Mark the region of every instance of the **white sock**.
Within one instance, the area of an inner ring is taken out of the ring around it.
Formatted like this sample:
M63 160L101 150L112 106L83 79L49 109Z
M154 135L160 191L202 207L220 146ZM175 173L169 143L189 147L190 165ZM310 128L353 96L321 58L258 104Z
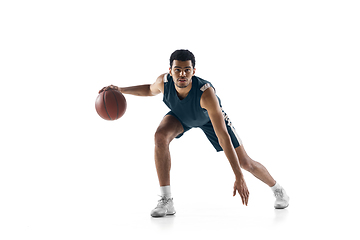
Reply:
M170 185L166 186L160 186L160 190L161 196L164 196L168 198L171 198L171 190Z
M272 188L271 186L271 188L273 192L277 189L281 188L280 184L277 182L276 183Z

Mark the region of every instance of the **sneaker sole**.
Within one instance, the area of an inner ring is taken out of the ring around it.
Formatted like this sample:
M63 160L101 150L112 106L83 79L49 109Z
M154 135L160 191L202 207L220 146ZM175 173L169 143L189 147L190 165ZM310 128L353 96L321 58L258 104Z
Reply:
M151 215L152 217L157 218L165 217L169 215L175 215L176 212L172 213L167 213L164 215Z
M290 205L288 204L287 206L283 207L279 207L275 206L275 209L284 209L288 207Z

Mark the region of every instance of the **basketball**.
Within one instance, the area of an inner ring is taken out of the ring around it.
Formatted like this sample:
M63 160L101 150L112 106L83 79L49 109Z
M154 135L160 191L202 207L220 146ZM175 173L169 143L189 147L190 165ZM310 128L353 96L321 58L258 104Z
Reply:
M115 90L107 90L102 92L98 95L96 99L95 106L97 112L100 117L106 120L114 120L118 119L123 116L125 112L127 107L127 103L125 98L123 94L119 91Z

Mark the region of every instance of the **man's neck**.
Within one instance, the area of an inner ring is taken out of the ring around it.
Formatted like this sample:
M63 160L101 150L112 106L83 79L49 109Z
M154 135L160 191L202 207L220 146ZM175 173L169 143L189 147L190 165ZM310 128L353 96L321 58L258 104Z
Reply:
M175 88L178 96L181 100L185 98L186 98L186 97L189 93L192 87L192 82L185 88L178 88L176 85Z

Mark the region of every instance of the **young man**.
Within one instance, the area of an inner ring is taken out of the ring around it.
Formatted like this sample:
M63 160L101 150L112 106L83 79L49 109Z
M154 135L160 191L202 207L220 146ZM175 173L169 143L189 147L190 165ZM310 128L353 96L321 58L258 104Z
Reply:
M289 198L284 190L271 176L264 166L250 158L245 151L241 141L227 115L222 109L221 102L215 93L215 90L211 83L196 76L195 75L195 57L189 50L177 50L171 54L169 73L161 74L153 84L121 88L111 85L103 88L99 92L110 89L116 89L125 94L131 94L139 96L154 96L163 92L163 101L171 110L162 120L155 134L155 162L160 186L161 198L156 208L151 211L151 216L156 217L161 217L175 214L174 206L170 188L170 174L171 162L169 148L170 142L175 138L179 138L187 131L194 127L198 127L202 129L211 143L217 151L224 151L229 161L235 175L235 181L234 185L233 196L238 192L242 200L242 204L248 205L249 192L242 173L241 168L247 170L270 187L273 191L276 198L274 207L278 209L286 208L289 204Z

